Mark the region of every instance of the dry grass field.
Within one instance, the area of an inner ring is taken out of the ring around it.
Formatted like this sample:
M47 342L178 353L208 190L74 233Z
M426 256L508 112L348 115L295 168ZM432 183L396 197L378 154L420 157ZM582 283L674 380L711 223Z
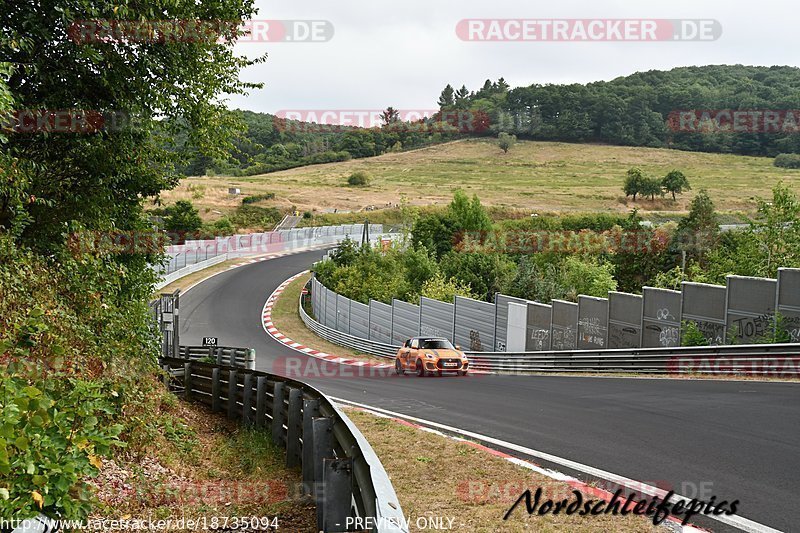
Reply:
M324 213L362 210L368 206L382 207L404 201L411 205L447 204L456 188L478 194L484 204L500 208L542 212L627 212L635 206L644 212L684 213L694 193L701 188L708 189L719 210L725 212L745 212L753 210L755 196L767 197L774 185L781 180L800 189L800 172L773 167L771 158L687 152L663 149L543 142L519 142L505 155L492 140L464 140L402 153L392 153L371 158L311 166L251 177L198 177L185 179L175 190L164 193L163 198L168 205L179 199L191 199L200 209L205 220L214 220L240 205L241 197L228 196L228 187L239 187L244 195L273 192L277 198L257 204ZM648 176L661 177L673 169L683 170L694 189L673 202L670 198L632 201L624 197L621 188L626 171L633 166L641 167ZM365 171L372 179L368 187L345 186L346 178L354 171Z

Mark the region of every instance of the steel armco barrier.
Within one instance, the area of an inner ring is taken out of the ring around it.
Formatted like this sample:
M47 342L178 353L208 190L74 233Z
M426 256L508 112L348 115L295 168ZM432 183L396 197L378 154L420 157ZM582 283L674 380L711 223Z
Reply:
M196 361L208 358L213 359L216 364L248 369L253 370L255 367L255 350L250 348L240 348L216 346L179 346L179 358Z
M390 480L379 459L365 438L348 417L323 393L302 382L258 371L182 359L161 359L161 364L169 371L171 389L183 395L185 399L203 402L216 412L226 412L229 418L241 420L243 424L269 431L275 443L286 450L287 466L302 468L303 493L312 496L316 502L318 530L328 532L346 531L346 518L351 517L369 518L367 529L379 533L408 531L399 501Z
M522 374L556 372L599 373L696 374L739 374L784 377L800 377L800 348L795 344L757 344L749 345L622 349L527 352L464 352L470 360L470 369L507 374ZM301 295L299 306L300 316L307 327L323 339L338 345L380 357L392 359L400 347L369 340L343 333L320 323L306 313Z

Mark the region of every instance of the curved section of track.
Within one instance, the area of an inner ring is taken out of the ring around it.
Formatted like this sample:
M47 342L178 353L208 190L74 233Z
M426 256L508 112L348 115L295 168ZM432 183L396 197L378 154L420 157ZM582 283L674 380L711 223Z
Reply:
M547 376L479 376L431 378L403 377L383 372L379 375L360 375L353 368L306 357L269 337L261 326L261 313L266 300L279 284L323 256L316 250L249 265L218 274L181 297L181 343L198 344L204 336L217 336L221 344L256 348L258 369L303 379L329 395L484 434L655 485L692 497L692 490L705 491L696 497L717 496L718 500L740 500L738 514L765 525L789 532L800 524L800 509L794 500L800 489L800 384L735 381L602 378Z

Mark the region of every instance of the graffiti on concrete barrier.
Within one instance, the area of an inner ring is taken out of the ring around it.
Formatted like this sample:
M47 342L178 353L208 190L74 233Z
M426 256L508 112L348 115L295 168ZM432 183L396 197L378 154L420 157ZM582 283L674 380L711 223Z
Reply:
M605 327L601 325L599 317L585 317L579 321L579 336L584 343L594 345L601 347L605 347Z
M470 351L482 351L482 343L480 337L480 332L475 330L470 330Z
M774 314L770 313L766 313L761 315L753 317L743 317L733 320L732 325L732 329L735 333L735 339L738 341L764 337L772 334L774 326Z
M659 333L659 342L660 346L665 347L673 347L678 346L679 342L679 328L672 326L667 326L669 327L659 328L662 330Z
M550 331L547 329L532 329L530 336L530 345L533 351L541 351L545 350L550 337Z
M552 337L552 350L570 350L576 348L576 333L574 328L568 326L563 328L553 328Z
M609 347L618 348L635 348L639 347L639 330L636 328L616 325L611 325L609 329Z
M699 332L708 340L710 345L720 345L724 344L724 332L725 326L722 324L700 320L695 321Z

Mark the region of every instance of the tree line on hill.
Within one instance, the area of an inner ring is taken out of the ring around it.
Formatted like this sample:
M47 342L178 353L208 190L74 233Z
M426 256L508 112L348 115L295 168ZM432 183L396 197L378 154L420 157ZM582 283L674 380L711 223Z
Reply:
M486 80L481 88L472 91L463 85L456 90L450 83L440 93L437 103L440 112L425 120L409 123L402 120L397 110L389 107L382 114L380 124L373 127L342 126L332 128L249 111L235 111L236 117L245 125L231 150L214 156L196 155L184 169L186 175L222 174L227 175L253 175L313 164L341 161L420 147L468 136L496 136L501 132L530 140L576 142L599 142L617 145L670 148L685 150L760 156L800 153L800 135L793 131L778 133L763 132L681 131L680 127L672 128L675 113L682 111L759 110L800 111L800 68L778 66L712 65L643 72L611 80L582 84L539 84L513 88L502 78L496 81ZM776 164L793 168L798 164L784 159Z
M698 67L685 67L664 71L639 72L612 80L583 84L537 84L512 89L502 77L494 83L488 79L478 91L470 91L464 86L457 90L447 84L437 101L442 110L467 110L488 115L489 131L495 134L504 131L525 139L574 142L601 142L618 145L674 148L682 150L729 153L758 156L775 156L779 154L800 152L800 138L794 130L783 133L752 132L747 133L675 131L687 128L669 127L670 119L676 112L691 110L714 112L722 110L768 110L785 112L800 110L800 68L779 66L765 67L734 65L713 65Z

